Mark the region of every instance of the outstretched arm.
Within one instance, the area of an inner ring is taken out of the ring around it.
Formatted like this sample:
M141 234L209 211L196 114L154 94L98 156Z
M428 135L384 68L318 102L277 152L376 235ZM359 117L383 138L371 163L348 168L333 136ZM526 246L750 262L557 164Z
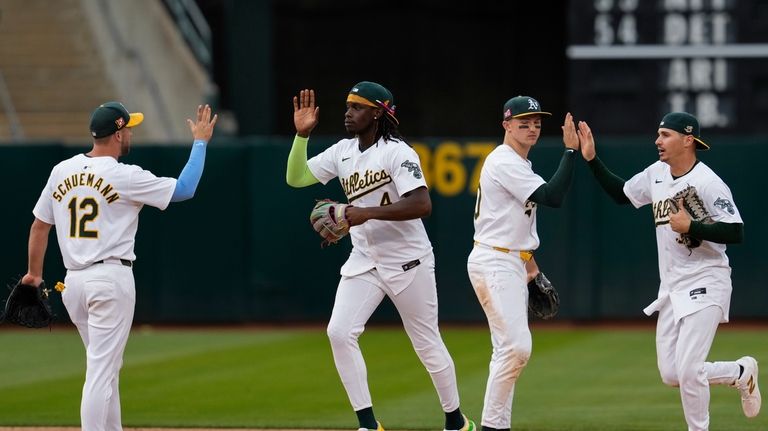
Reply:
M550 181L536 189L531 195L529 199L535 203L551 207L560 207L571 184L575 165L575 155L579 147L579 141L572 115L567 113L562 127L563 133L563 141L566 148L557 170L553 175Z
M586 122L580 120L578 133L581 144L581 152L590 169L600 185L615 202L619 204L629 204L630 201L623 191L625 180L611 172L596 155L594 138L591 129Z
M286 181L288 185L298 188L307 186L320 182L314 177L307 164L307 151L308 139L297 134L294 139L288 158L286 174Z
M576 151L572 149L567 149L563 154L558 168L549 181L538 188L533 192L529 198L532 202L550 207L557 208L561 206L565 196L572 182L573 175L575 164L575 159Z
M388 205L375 207L357 207L351 206L346 209L346 217L351 226L359 225L370 219L397 221L408 220L427 217L431 214L432 205L429 193L426 187L420 187L404 194L404 199Z
M43 279L42 275L43 269L44 258L48 242L48 238L52 225L45 223L36 217L30 229L28 248L28 271L22 278L21 282L28 285L39 286Z
M307 166L307 151L308 139L311 132L318 123L319 107L315 106L315 95L314 90L301 90L298 97L294 96L293 100L294 112L294 121L297 132L291 149L288 158L286 173L286 182L293 187L305 187L314 184L318 182Z
M211 118L211 108L207 103L204 107L200 105L197 110L197 118L195 122L187 118L187 122L193 135L194 140L189 159L178 178L175 189L171 198L171 202L178 202L187 200L193 197L202 175L205 162L206 148L207 144L211 137L217 120L217 114Z

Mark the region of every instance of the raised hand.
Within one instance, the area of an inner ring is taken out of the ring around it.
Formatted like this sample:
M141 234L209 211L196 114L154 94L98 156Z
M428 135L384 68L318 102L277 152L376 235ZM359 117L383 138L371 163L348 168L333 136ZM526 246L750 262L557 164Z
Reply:
M298 135L307 138L319 121L319 107L315 106L315 91L310 89L300 90L299 96L293 96L294 118L294 123Z
M195 123L190 119L186 120L193 135L194 140L202 140L208 142L212 136L213 130L218 118L217 114L211 118L212 109L207 103L206 105L199 105L197 109L197 115Z
M579 138L577 134L575 125L571 113L567 113L565 117L564 123L562 127L563 133L563 141L566 147L576 150L579 148Z
M578 125L579 129L577 132L579 138L581 151L583 158L587 161L593 160L596 156L595 143L593 135L591 129L585 121L580 121Z

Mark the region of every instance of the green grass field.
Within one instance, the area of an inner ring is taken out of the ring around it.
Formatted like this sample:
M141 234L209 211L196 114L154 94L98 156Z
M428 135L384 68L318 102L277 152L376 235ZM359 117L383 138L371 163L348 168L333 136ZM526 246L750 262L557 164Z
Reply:
M355 429L357 424L334 367L324 328L298 329L233 329L177 330L135 327L127 348L121 380L124 425L129 427L316 428ZM685 430L678 390L663 386L656 371L653 328L618 329L592 328L559 329L533 326L534 353L517 385L513 410L513 430L646 430ZM78 426L80 393L84 374L84 352L79 338L73 328L64 326L48 330L0 330L0 426L35 425ZM443 419L437 396L426 373L400 327L371 328L361 337L377 416L388 430L441 429ZM456 364L464 412L479 422L491 344L486 327L471 328L442 328L444 338ZM712 388L711 430L768 430L768 411L749 421L743 416L736 390L720 386ZM717 335L710 360L731 360L748 353L761 359L768 358L768 332L763 328L732 330L726 324Z

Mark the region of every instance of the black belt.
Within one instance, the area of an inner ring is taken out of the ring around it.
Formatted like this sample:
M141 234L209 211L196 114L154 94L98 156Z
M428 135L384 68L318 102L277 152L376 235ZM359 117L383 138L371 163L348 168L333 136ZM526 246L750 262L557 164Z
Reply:
M133 266L133 262L129 260L125 259L119 259L120 263L125 266L130 267L132 267ZM102 260L94 262L94 264L100 264L105 263L105 260ZM109 260L117 260L115 259L106 259Z

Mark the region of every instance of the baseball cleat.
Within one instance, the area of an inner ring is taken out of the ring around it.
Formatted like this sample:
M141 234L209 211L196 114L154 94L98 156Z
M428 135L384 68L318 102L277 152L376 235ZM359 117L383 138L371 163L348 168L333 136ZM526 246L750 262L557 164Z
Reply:
M461 429L456 431L476 431L476 426L474 422L472 420L468 419L466 415L462 415L464 418L464 425ZM448 430L443 430L446 431L450 431Z
M372 430L367 428L359 428L358 431L385 431L380 422L377 421L377 425L378 425L376 430Z
M756 417L760 411L761 403L761 396L758 384L758 363L755 358L748 356L744 356L735 362L743 367L742 375L738 378L734 384L740 392L743 411L746 417L751 418Z

